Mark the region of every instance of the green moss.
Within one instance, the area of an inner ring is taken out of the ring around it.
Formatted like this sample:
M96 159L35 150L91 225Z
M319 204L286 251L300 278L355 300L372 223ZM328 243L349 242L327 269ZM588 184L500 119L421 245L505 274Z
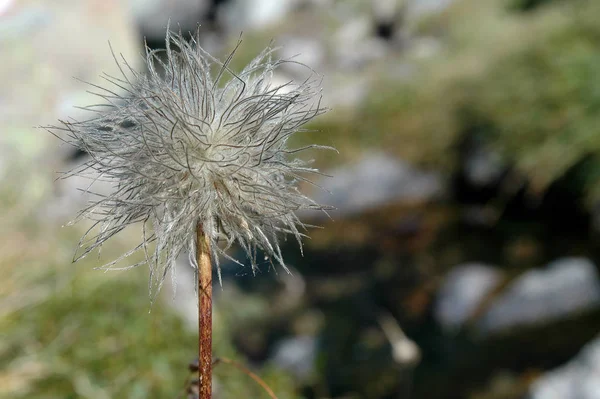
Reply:
M506 3L489 0L462 0L445 12L428 19L415 29L420 35L439 36L446 50L426 60L413 61L418 70L410 81L401 81L382 73L362 106L353 113L335 115L314 125L322 132L307 136L306 142L324 137L342 153L338 161L346 161L368 149L378 149L390 152L418 166L437 169L449 174L453 173L459 156L457 149L462 139L475 131L482 141L500 152L508 164L512 164L529 180L534 191L541 192L572 168L589 159L600 159L600 46L600 3L586 1L554 2L525 17L505 10ZM599 161L586 162L580 179L591 202L600 198L600 170L596 170ZM324 154L318 159L325 163L331 158Z
M597 77L600 70L600 28L595 22L600 15L600 7L592 5L579 12L572 11L572 23L540 39L535 43L507 57L495 65L484 78L477 81L472 90L467 106L475 110L480 117L491 122L495 127L488 138L497 148L529 178L535 190L543 190L572 167L589 156L596 157L600 152L600 81ZM589 192L593 192L600 181L587 179Z
M185 381L189 376L188 365L197 355L197 334L186 327L180 318L168 305L169 298L158 298L151 306L148 288L148 270L144 268L106 273L92 269L123 252L140 238L137 234L122 233L103 249L102 260L92 256L75 264L71 263L74 248L85 226L61 228L38 218L45 201L28 197L20 187L41 178L40 173L23 169L0 187L0 206L3 221L0 231L0 337L0 397L9 399L30 398L140 398L174 398L182 392ZM215 383L223 398L268 397L254 381L231 366L222 364L215 370ZM238 354L232 343L232 330L239 319L219 317L223 311L215 307L214 355L235 358L243 364L247 361ZM295 398L295 385L286 373L268 366L263 370L256 370L282 398ZM50 194L47 190L42 196L47 199Z
M62 397L70 393L75 397L86 396L82 390L96 393L97 397L160 397L171 396L179 389L186 376L186 365L193 356L194 336L185 330L180 320L157 303L148 314L149 303L146 284L138 284L130 277L122 279L112 279L96 287L92 284L78 283L78 288L67 287L57 292L41 304L11 315L0 323L7 345L0 358L0 363L9 366L29 358L42 366L40 374L21 394L15 393L13 397Z
M42 303L12 314L0 321L0 329L3 335L3 345L0 350L0 380L21 379L10 383L20 389L9 393L11 398L54 398L58 397L131 398L171 398L179 394L189 373L186 366L195 356L197 338L194 333L186 329L181 320L159 300L150 307L145 273L141 270L124 272L119 275L106 277L99 271L85 270L70 284L57 291ZM255 398L268 397L248 376L227 364L219 364L215 371L216 381L225 398L245 397L250 391ZM269 367L258 372L282 398L295 398L293 382L284 372ZM237 358L242 364L246 361L238 356L233 348L227 326L215 324L215 355ZM24 367L36 368L36 375L23 375L20 370Z

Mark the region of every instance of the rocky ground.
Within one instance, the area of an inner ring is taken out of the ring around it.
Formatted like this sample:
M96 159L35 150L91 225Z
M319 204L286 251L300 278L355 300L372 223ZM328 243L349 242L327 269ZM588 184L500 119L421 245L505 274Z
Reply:
M109 45L135 63L144 36L150 46L160 46L166 22L185 32L201 22L201 43L215 53L226 54L244 30L243 43L233 64L242 65L273 38L283 57L294 57L323 75L323 100L332 109L306 138L337 147L341 154L315 153L316 164L334 177L317 182L332 192L312 191L317 200L337 206L331 220L306 213L305 220L325 227L312 232L303 257L293 242L284 247L293 274L265 269L256 276L234 264L224 264L224 286L215 288L215 355L238 358L257 370L282 398L340 398L599 399L600 279L595 188L594 93L587 61L595 51L593 24L585 25L599 7L557 1L433 0L424 1L242 0L208 1L0 1L0 130L1 219L0 238L0 329L7 338L0 343L0 397L176 397L188 375L187 364L194 356L196 311L191 268L181 259L179 285L174 299L168 287L150 314L144 270L109 276L93 270L95 258L73 267L69 261L80 230L59 229L87 200L75 189L84 182L55 180L54 172L77 164L85 154L76 154L35 126L55 123L56 119L83 116L71 106L91 101L79 79L98 84L100 72L116 72ZM245 376L226 369L216 374L217 398L262 394ZM568 43L567 57L547 60L550 46ZM301 70L287 67L276 80L302 79ZM532 53L533 73L508 69L529 57ZM538 83L534 76L557 71L559 78ZM134 233L115 245L114 252L137 239ZM513 90L507 75L526 82ZM563 15L576 15L578 24Z

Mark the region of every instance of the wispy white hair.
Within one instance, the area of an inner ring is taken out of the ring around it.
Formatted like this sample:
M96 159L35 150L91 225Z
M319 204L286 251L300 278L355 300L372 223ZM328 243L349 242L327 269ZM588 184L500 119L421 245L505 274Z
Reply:
M325 111L321 105L320 82L314 76L298 84L291 82L281 85L271 84L274 70L288 61L273 58L274 49L268 47L237 74L229 67L235 50L223 61L219 61L200 47L193 37L188 43L181 35L168 32L166 38L166 50L146 50L147 73L137 73L125 60L117 61L121 70L120 77L103 76L115 89L95 86L106 103L85 108L95 113L94 118L83 121L60 121L61 125L49 128L56 136L89 154L91 159L63 176L84 176L93 179L88 190L94 197L75 221L85 218L94 220L93 226L80 240L75 261L98 249L109 239L129 225L140 223L143 231L142 243L102 267L110 269L130 268L145 264L150 267L150 290L157 293L170 271L174 282L175 261L182 252L187 251L195 268L196 230L199 225L210 239L213 258L218 266L219 256L229 257L225 252L236 241L247 255L253 271L259 266L257 250L262 250L268 260L286 269L279 245L280 234L293 234L301 248L304 226L295 213L305 209L325 211L328 207L318 204L297 190L298 181L309 181L307 174L319 172L294 156L307 148L329 148L315 145L295 149L288 148L288 139L295 133L305 131L301 126ZM114 189L108 196L92 192L93 183L99 180L112 181ZM117 267L121 260L138 251L144 251L144 261L124 267Z

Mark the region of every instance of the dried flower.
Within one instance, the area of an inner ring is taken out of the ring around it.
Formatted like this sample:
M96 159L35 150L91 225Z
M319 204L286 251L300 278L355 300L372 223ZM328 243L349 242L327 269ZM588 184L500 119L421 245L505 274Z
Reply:
M306 208L324 211L328 208L318 204L299 192L296 186L299 181L308 181L306 173L319 173L294 155L308 148L330 148L315 145L294 149L287 148L287 140L307 122L325 111L320 104L319 80L312 78L298 84L271 85L272 73L287 60L272 59L274 49L268 47L239 73L234 73L229 66L235 50L223 61L217 60L200 47L195 39L187 43L181 35L166 33L166 59L161 59L159 51L146 49L147 75L134 71L125 60L118 62L122 76L116 78L105 74L105 80L120 89L121 93L95 85L108 104L86 107L96 115L86 121L60 121L62 125L49 130L65 141L88 153L92 159L63 176L84 176L93 180L87 191L93 195L90 205L82 211L75 221L85 218L94 220L93 226L80 240L76 261L101 247L107 240L128 226L139 223L143 231L142 243L102 268L124 269L146 264L150 267L150 289L157 292L170 271L175 283L174 263L184 250L193 255L196 249L196 225L200 223L211 244L213 258L218 265L219 255L232 259L224 252L236 241L249 257L253 272L258 266L257 249L262 250L270 261L285 267L278 239L280 233L291 233L301 245L304 226L295 213ZM94 194L91 187L98 180L112 181L114 189L109 195ZM118 262L138 251L144 251L144 261L125 267L117 267ZM195 257L190 256L191 263L197 268ZM221 247L216 243L220 240L225 244Z

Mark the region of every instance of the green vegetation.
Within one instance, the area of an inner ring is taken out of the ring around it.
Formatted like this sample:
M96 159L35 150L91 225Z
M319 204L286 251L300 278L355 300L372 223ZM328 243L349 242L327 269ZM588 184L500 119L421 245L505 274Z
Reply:
M533 10L537 8L538 7L548 4L557 0L513 0L512 6L517 10L526 11Z
M398 55L398 59L385 61L391 66L395 62L414 62L419 68L411 81L399 81L383 72L361 108L352 114L337 113L317 126L345 157L351 157L363 148L382 148L420 166L440 170L447 174L453 173L458 159L458 145L465 136L475 131L481 140L500 153L508 165L513 165L530 181L532 191L540 193L574 167L582 167L579 190L587 193L590 200L600 199L600 162L596 159L600 152L600 26L597 22L600 17L600 4L590 1L551 2L525 15L511 10L507 2L492 0L462 0L443 13L427 18L414 28L414 38L435 36L444 45L444 49L429 59L410 61L410 53Z
M137 284L133 277L104 279L103 283L95 283L87 276L73 281L38 305L24 309L7 317L2 324L2 330L7 333L0 363L9 365L7 372L13 374L12 378L25 380L11 382L18 385L24 384L20 394L11 397L88 397L102 398L125 397L129 398L170 397L182 386L186 373L186 364L190 360L195 341L193 334L186 332L181 322L173 315L157 304L149 315L147 290L143 284ZM36 372L26 378L17 372L33 368ZM145 278L139 273L133 273L140 279ZM101 273L88 271L93 274Z
M299 140L337 146L341 156L332 157L328 151L314 153L321 164L351 160L369 148L388 150L419 166L453 174L459 161L458 144L471 133L500 153L507 165L513 165L531 184L531 189L540 193L564 176L573 177L568 188L586 193L591 204L600 199L600 23L600 3L590 0L546 1L543 7L540 1L482 0L457 0L452 7L411 27L413 38L433 37L441 43L441 51L427 58L414 58L409 51L396 53L365 72L374 75L372 90L358 111L335 110L312 125L323 132L297 136ZM150 306L147 284L147 269L107 273L91 269L102 263L93 257L75 266L70 260L82 227L58 229L59 223L40 219L54 174L30 170L35 164L24 161L17 168L24 172L0 184L0 398L176 398L189 374L186 365L195 357L197 340L162 298ZM247 322L248 314L264 314L260 300L238 300L234 303L222 301L215 311L215 354L241 360L232 343L234 330ZM248 376L223 363L215 368L216 386L225 398L268 397ZM294 384L289 376L269 365L258 372L282 399L294 398ZM247 34L233 65L243 64L254 54L253 37ZM102 259L109 259L133 243L138 237L126 237L105 250ZM411 63L416 71L409 81L400 81L393 69L401 62ZM263 48L265 39L278 36L275 32L262 33L256 35Z
M71 263L74 248L83 228L59 228L59 222L44 222L39 214L45 205L39 198L50 196L47 190L33 197L26 187L51 175L33 172L4 181L0 191L1 221L0 244L0 397L13 399L26 398L130 398L175 398L180 394L189 375L188 365L196 355L198 342L195 332L187 327L168 305L169 298L161 298L150 305L146 269L104 273L92 268L102 264L94 255L78 264ZM215 367L216 386L225 398L268 398L267 394L246 375L230 365L221 364ZM231 335L238 321L235 317L222 318L218 306L215 310L215 354L245 362L233 348ZM267 365L258 372L282 398L295 398L292 381L286 374ZM136 236L127 234L105 249L102 259L118 254L135 242ZM243 314L244 303L237 306Z
M491 68L485 79L476 82L470 96L469 106L482 118L490 122L494 129L489 134L488 140L502 151L508 160L529 177L534 189L540 191L562 176L570 169L588 158L595 160L600 154L600 80L598 76L600 69L600 27L597 23L600 12L600 6L591 2L586 5L564 7L566 17L572 19L572 23L562 27L502 60ZM590 168L583 187L597 200L600 193L600 170Z

